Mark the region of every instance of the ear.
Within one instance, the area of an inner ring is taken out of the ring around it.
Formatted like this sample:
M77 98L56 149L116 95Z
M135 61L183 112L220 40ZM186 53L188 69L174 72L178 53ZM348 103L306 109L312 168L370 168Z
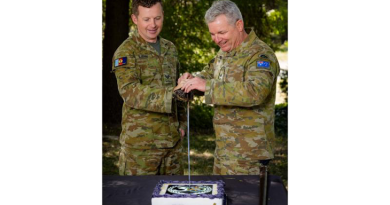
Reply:
M237 29L241 32L243 31L244 27L243 21L242 20L238 20L238 22L237 20L235 25Z
M133 14L132 13L131 18L133 22L133 23L137 25L138 21L137 17Z

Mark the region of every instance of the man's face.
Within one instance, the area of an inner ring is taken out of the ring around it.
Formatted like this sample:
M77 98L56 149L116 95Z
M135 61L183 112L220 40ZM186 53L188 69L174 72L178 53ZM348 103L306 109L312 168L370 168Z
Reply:
M161 31L162 30L163 22L163 12L162 7L160 3L157 3L150 8L148 8L140 6L138 8L138 16L135 16L133 13L131 17L134 23L137 25L138 31L140 35L144 40L148 42L152 42L152 43L157 41L157 37Z
M241 43L239 40L239 33L240 35L239 27L236 22L235 26L230 24L229 25L227 17L224 15L220 15L216 17L214 21L208 24L210 34L211 34L212 39L223 51L228 52L235 48L236 47Z

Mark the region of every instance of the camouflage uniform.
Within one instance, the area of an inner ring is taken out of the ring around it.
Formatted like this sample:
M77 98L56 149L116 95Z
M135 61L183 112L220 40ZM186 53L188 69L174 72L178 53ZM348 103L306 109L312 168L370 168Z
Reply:
M251 31L246 39L237 47L228 53L220 50L215 58L205 68L198 76L206 79L205 103L214 105L214 114L213 123L216 134L216 145L214 167L214 174L231 175L250 175L259 173L259 165L258 160L263 159L270 159L274 158L273 152L274 130L274 108L277 79L279 72L279 64L273 50L257 37L255 33Z
M124 101L122 109L122 131L120 137L121 149L119 159L119 174L124 175L183 174L181 163L182 141L178 130L179 128L186 129L184 106L177 106L178 102L172 98L173 89L176 85L179 73L179 65L177 51L173 43L165 39L159 37L161 48L161 55L139 35L136 29L129 36L119 47L114 54L112 67L115 73L117 80L119 92ZM178 118L182 119L180 124Z

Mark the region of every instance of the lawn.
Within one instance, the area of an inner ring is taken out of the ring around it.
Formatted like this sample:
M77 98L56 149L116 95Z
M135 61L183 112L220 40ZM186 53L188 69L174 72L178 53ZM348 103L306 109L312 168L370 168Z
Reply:
M191 175L212 175L213 167L213 154L215 147L215 138L214 134L191 134L190 147ZM112 137L103 137L103 175L118 175L118 158L120 146L117 136L109 135ZM280 176L287 188L288 179L287 178L287 139L279 137L277 139L275 150L275 158L269 166L270 174ZM186 152L183 152L183 162L185 175L189 174L188 173L187 146L187 139L183 143L183 148Z

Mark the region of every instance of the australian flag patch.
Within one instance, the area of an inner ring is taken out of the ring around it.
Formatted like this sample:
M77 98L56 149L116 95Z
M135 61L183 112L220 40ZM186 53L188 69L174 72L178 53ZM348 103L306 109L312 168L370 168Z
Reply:
M257 61L257 67L260 68L260 67L267 68L267 70L270 66L270 63L267 61Z
M123 58L119 58L115 60L115 67L121 66L122 65L126 65L127 63L127 57L121 57Z

